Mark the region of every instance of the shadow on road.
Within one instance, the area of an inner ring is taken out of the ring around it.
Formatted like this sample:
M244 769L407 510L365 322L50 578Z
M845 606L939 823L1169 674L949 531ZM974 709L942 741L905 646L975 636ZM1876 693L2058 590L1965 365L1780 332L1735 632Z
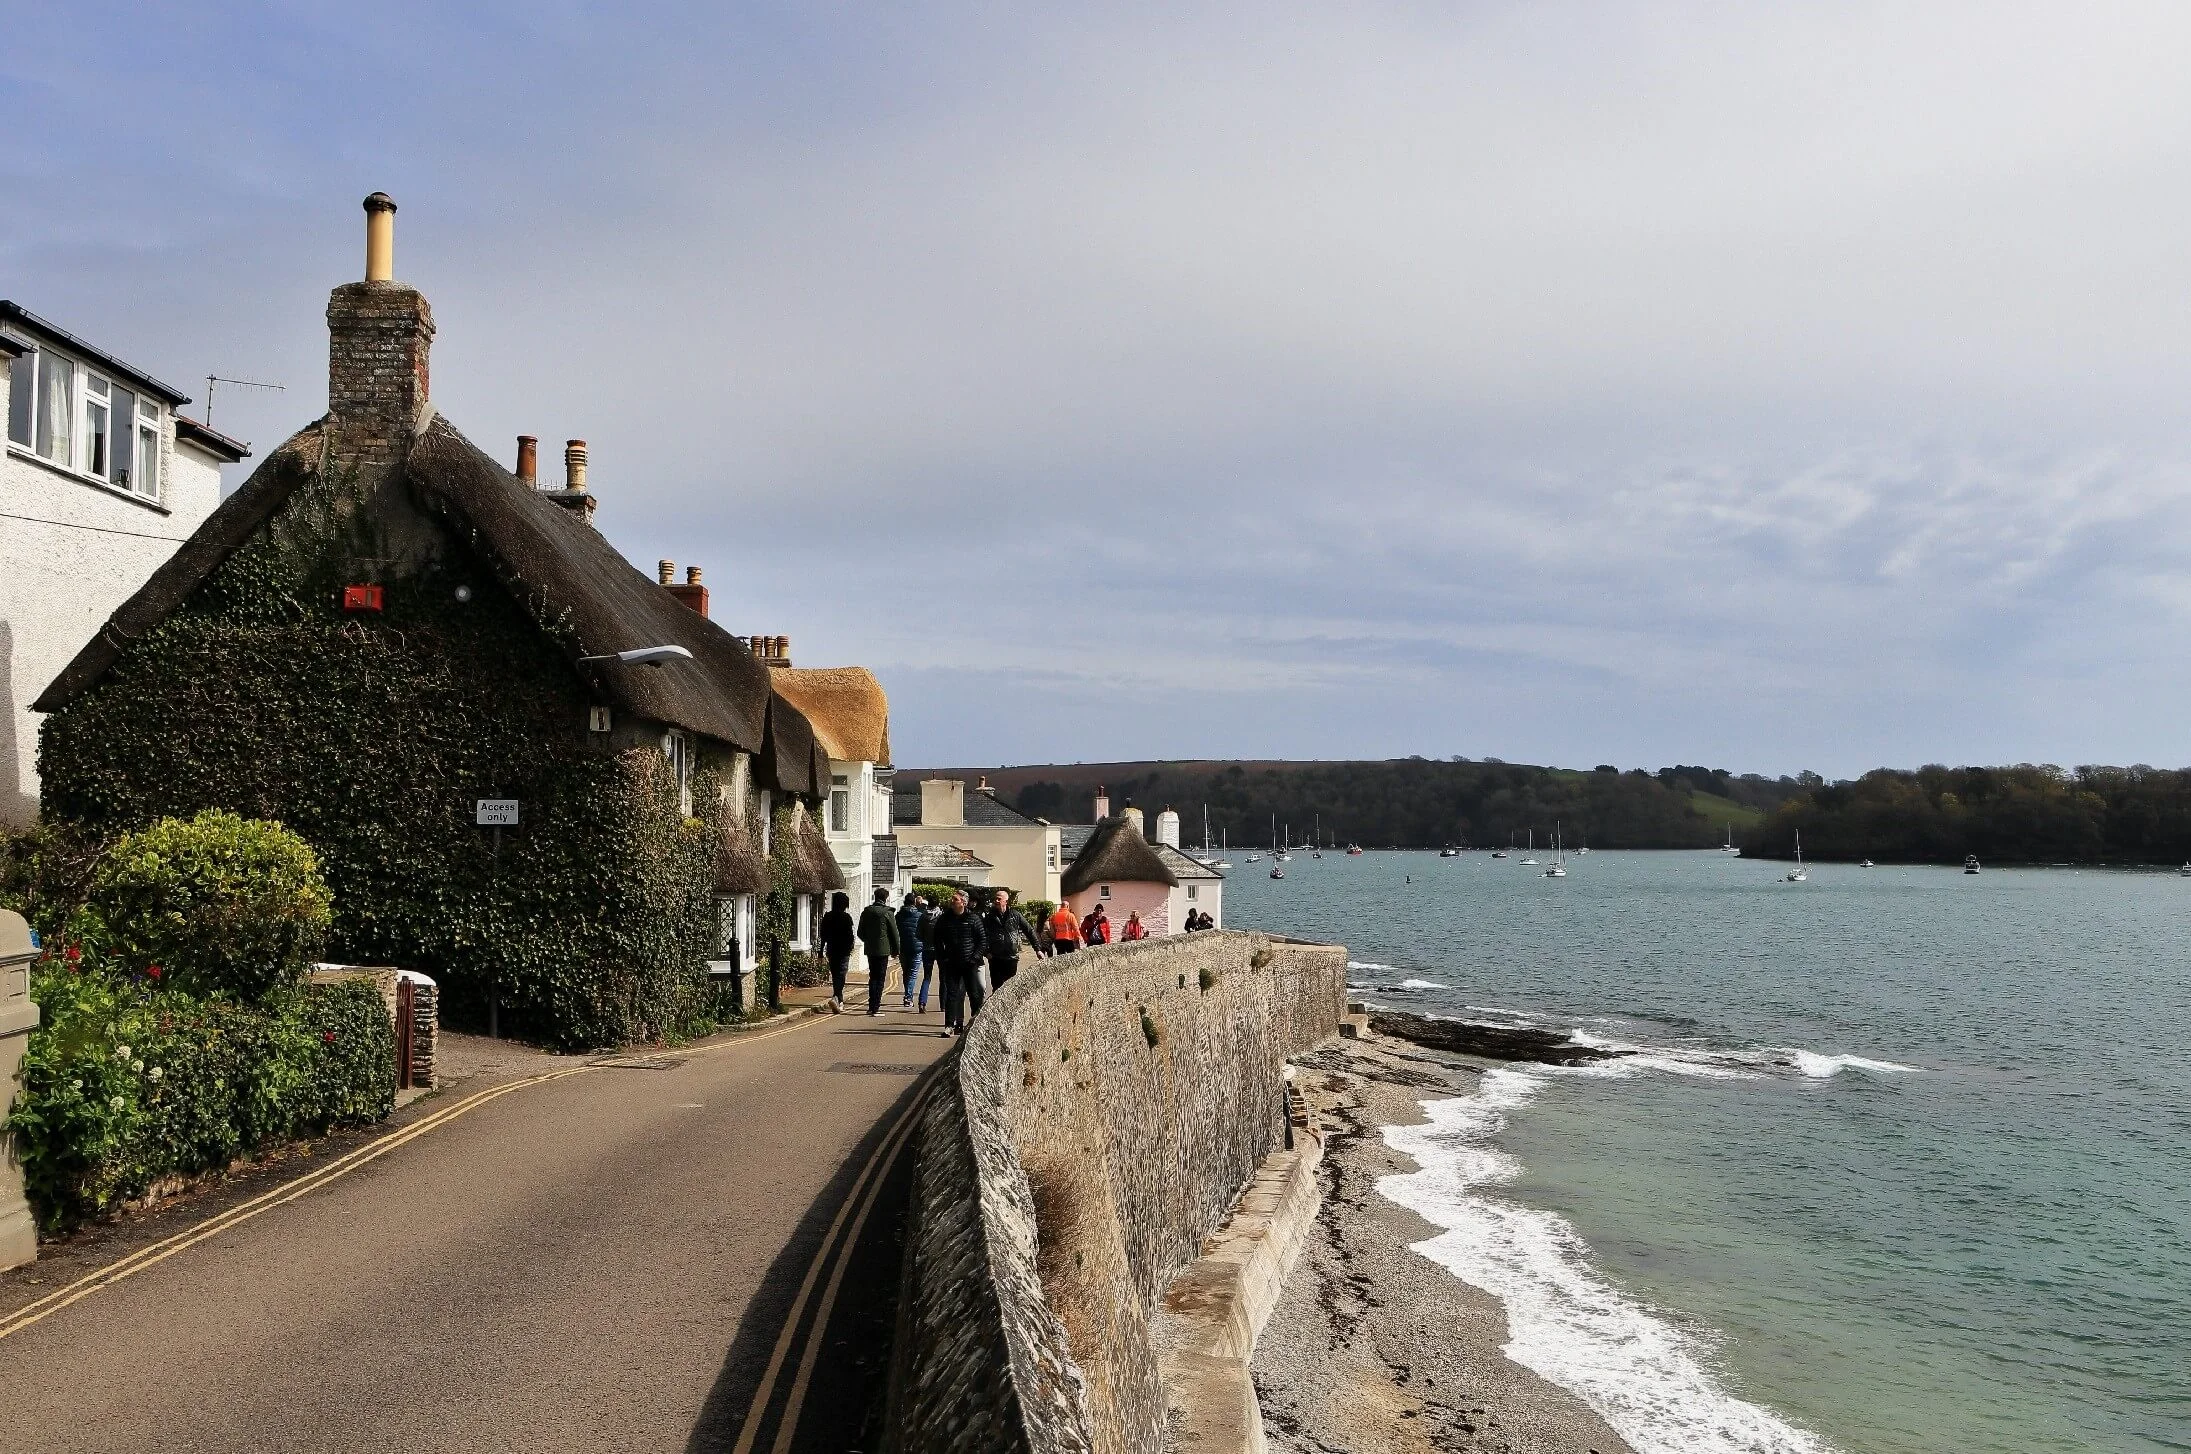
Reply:
M869 1454L880 1449L913 1159L909 1140L884 1181L843 1274L839 1294L820 1333L820 1350L800 1404L792 1450L797 1454ZM915 1079L885 1112L801 1218L789 1242L770 1267L745 1313L686 1447L693 1454L729 1454L750 1416L762 1421L749 1447L761 1454L773 1448L830 1269L823 1267L765 1409L750 1408L800 1286L830 1225L863 1169L924 1083ZM876 1028L862 1033L910 1033Z

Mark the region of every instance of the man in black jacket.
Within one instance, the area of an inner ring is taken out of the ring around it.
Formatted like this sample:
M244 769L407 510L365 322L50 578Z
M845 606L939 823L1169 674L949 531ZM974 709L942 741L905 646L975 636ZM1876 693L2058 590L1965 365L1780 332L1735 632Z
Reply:
M865 951L869 972L868 1015L872 1017L880 1014L892 956L900 953L900 940L896 917L888 906L889 889L880 887L874 891L874 901L864 910L857 927L857 936Z
M991 905L982 915L992 991L1000 990L1017 972L1020 940L1039 955L1040 950L1025 919L1011 908L1008 892L1000 889L993 894Z
M840 891L833 894L831 911L823 916L818 927L817 937L829 964L833 989L830 1007L833 1013L841 1013L851 957L857 938L854 922L849 912L849 894Z
M980 917L970 911L965 892L953 892L948 903L932 924L930 949L938 967L946 1036L964 1032L968 1014L964 1003L970 999L972 1013L978 1014L985 1000L978 973L987 951L987 936Z

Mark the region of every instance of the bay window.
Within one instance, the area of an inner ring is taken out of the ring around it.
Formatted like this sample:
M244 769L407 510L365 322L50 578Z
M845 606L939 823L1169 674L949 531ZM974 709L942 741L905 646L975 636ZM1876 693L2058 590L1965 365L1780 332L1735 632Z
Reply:
M159 499L164 416L162 404L41 345L10 363L8 441L51 463L149 499Z

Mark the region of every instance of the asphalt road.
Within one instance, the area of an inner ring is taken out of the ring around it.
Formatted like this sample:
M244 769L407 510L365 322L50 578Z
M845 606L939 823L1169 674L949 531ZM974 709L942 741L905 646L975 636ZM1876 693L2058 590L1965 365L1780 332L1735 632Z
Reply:
M29 1451L314 1450L720 1450L754 1454L875 1449L910 1159L892 1133L929 1081L919 1074L949 1048L935 1014L819 1019L514 1087L486 1099L474 1083L416 1105L386 1135L413 1138L368 1159L379 1137L342 1140L303 1160L0 1279L0 1449ZM129 1255L142 1269L26 1324L20 1311ZM211 1217L246 1219L200 1242L162 1243ZM288 1201L299 1174L333 1178ZM770 1391L743 1438L762 1385Z

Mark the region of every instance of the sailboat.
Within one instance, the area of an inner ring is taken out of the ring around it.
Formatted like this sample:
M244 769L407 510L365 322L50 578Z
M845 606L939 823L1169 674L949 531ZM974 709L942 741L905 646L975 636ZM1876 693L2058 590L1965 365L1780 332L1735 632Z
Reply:
M1739 855L1740 850L1732 843L1731 832L1731 821L1726 826L1726 839L1722 850L1723 854Z
M1564 857L1559 827L1556 823L1555 832L1555 863L1544 869L1544 876L1552 878L1563 878L1567 876L1567 871L1564 866Z
M1533 833L1533 828L1529 830L1527 855L1519 862L1524 866L1537 866L1539 861L1534 858Z
M1508 848L1504 849L1494 850L1490 856L1494 859L1510 859L1512 849L1512 835L1510 831Z
M1582 846L1578 848L1578 857L1589 855L1590 850L1587 844L1587 837L1585 833L1583 840Z
M1807 882L1807 871L1802 860L1799 830L1796 830L1794 843L1795 859L1794 865L1785 875L1785 882Z
M1290 842L1290 827L1285 837L1281 837L1273 815L1273 842L1274 846L1273 859L1281 863L1291 861Z
M1321 833L1319 812L1316 816L1314 835L1311 840L1311 858L1320 860L1323 856L1320 845Z

